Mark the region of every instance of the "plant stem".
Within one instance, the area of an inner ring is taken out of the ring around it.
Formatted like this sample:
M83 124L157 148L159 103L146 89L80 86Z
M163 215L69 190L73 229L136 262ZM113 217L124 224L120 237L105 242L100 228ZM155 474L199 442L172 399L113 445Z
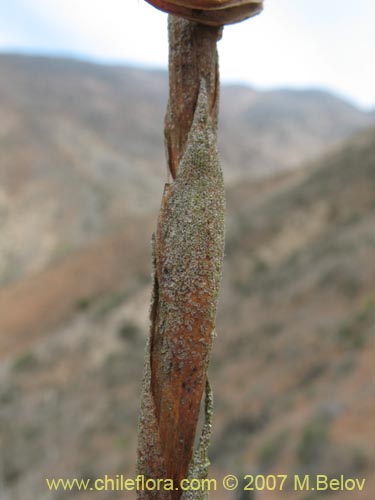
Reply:
M164 192L153 249L154 271L154 285L151 312L151 332L146 354L139 433L138 462L138 473L152 479L172 479L177 487L190 473L205 474L207 470L206 450L210 432L211 393L205 380L216 317L217 301L220 283L224 248L224 188L217 148L218 68L216 44L221 29L203 26L171 16L169 23L170 47L170 91L165 131L169 170L172 176L172 184L167 184ZM192 456L202 397L206 385L207 390L205 424L200 441L202 447ZM138 491L138 499L180 500L182 491L174 489L170 491ZM183 498L202 498L195 495Z

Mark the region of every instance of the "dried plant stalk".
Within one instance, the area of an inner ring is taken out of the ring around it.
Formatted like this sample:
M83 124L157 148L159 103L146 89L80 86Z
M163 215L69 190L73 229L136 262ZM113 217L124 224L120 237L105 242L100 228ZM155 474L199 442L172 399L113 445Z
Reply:
M191 127L201 80L205 80L207 89L209 114L211 119L212 126L216 131L217 123L219 96L219 82L218 59L216 45L217 41L221 36L222 28L204 26L175 16L169 16L168 28L169 32L169 99L165 121L165 134L166 150L168 165L172 178L175 178L180 161L185 150L187 138Z
M206 451L210 434L212 399L206 376L216 316L217 301L220 283L224 248L224 188L217 147L216 125L217 121L218 83L216 41L219 31L173 17L170 22L171 56L171 76L170 97L166 121L166 137L169 165L174 180L165 187L154 244L154 285L151 312L151 332L146 354L139 433L138 472L148 478L171 478L176 486L187 476L202 477L207 474L207 458ZM138 499L180 500L182 490L167 491L138 491ZM206 416L199 447L192 455L202 396L206 386ZM210 57L199 58L201 49L206 50L207 44L198 44L200 35L210 46ZM205 498L202 492L185 492L183 499ZM185 71L189 76L188 80L182 77ZM189 52L190 58L184 55L184 49ZM195 57L190 54L193 45ZM185 66L187 58L191 66Z

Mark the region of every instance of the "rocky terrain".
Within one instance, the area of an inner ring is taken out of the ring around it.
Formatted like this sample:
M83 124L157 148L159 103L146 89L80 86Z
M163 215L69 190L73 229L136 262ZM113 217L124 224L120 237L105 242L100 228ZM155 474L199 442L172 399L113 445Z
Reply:
M150 289L150 241L163 182L162 119L166 96L166 75L127 68L106 68L65 60L0 56L0 169L0 500L124 498L124 493L47 492L45 477L93 478L121 473L132 478L134 472L137 418ZM374 388L373 384L375 283L373 278L374 176L374 129L367 127L370 117L327 93L279 91L263 93L248 89L223 88L220 145L228 181L227 197L228 207L226 257L217 328L210 373L215 395L215 422L210 454L213 476L250 473L293 474L322 473L331 476L365 477L366 491L332 494L333 499L371 499L375 484L370 474L374 459ZM261 492L245 498L314 500L319 492L292 493L289 482L284 492ZM234 494L219 490L210 497L220 500L236 498ZM260 169L273 174L258 176Z

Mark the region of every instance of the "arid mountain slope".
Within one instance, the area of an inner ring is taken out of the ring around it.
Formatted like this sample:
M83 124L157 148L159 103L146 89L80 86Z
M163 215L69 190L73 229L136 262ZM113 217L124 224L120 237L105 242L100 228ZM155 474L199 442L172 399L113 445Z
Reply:
M211 451L224 468L230 463L240 468L281 473L325 473L335 477L340 474L369 477L369 469L373 456L368 444L375 438L370 424L375 403L372 369L375 326L375 282L371 270L374 266L373 228L375 223L374 201L375 165L374 132L373 128L349 142L341 149L325 157L305 171L273 179L273 184L243 184L229 191L227 204L231 207L227 238L227 263L219 319L222 329L216 344L212 375L217 393L216 404L224 410L215 424L222 429ZM373 485L367 487L367 494L339 493L337 498L370 498ZM268 493L258 498L281 498L279 494ZM295 498L290 490L285 498ZM297 499L308 495L295 495Z
M109 234L122 225L127 217L157 209L165 176L163 141L163 120L167 96L167 76L164 72L122 67L101 66L72 60L8 55L0 55L0 286L37 272L75 250L89 246L99 237ZM330 94L312 91L287 91L257 92L247 87L224 87L222 91L220 141L227 184L252 175L290 168L305 162L368 124L370 120L369 115Z
M261 472L287 474L323 473L332 476L365 477L367 482L365 492L331 493L336 500L371 500L375 484L370 472L374 461L372 416L374 412L373 362L374 356L374 325L373 234L375 216L373 208L374 182L374 130L368 130L306 168L260 180L244 182L228 190L227 251L218 325L210 371L215 394L215 414L214 431L210 452L213 475ZM131 478L134 472L137 418L150 285L145 276L150 270L148 258L138 254L143 243L137 243L149 229L138 223L139 231L130 232L132 245L126 250L124 239L103 241L103 248L119 246L122 251L112 251L111 268L121 270L123 281L112 275L113 284L102 280L105 258L87 259L85 271L100 293L86 287L76 294L74 278L64 292L72 296L70 309L57 298L48 306L63 310L57 327L48 329L40 309L40 323L46 331L41 336L37 322L30 323L30 330L18 331L18 341L1 361L0 382L0 437L3 492L14 500L33 500L37 498L64 498L46 491L45 477L74 477L93 478L120 472ZM281 498L304 500L319 498L318 492L292 492L289 483L284 492L258 492L254 499L275 500ZM39 283L36 275L24 293L32 297L34 285L40 301L44 277L41 273ZM211 497L217 500L236 498L219 488ZM67 498L94 499L96 494L71 492ZM123 498L124 493L108 493L103 498ZM13 304L15 314L22 299L20 294ZM0 318L7 314L7 309L0 309ZM46 296L50 293L47 285L44 290Z

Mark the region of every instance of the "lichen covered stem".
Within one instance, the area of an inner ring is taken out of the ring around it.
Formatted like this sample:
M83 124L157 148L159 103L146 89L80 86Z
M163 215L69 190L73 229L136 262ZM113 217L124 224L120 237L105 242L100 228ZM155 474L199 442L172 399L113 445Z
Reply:
M185 149L187 138L192 124L201 78L206 82L210 117L213 128L217 127L219 99L219 77L217 47L217 42L221 37L222 27L212 27L192 22L176 16L170 15L168 19L169 43L169 98L165 122L165 141L168 166L173 180L176 176L177 170Z
M166 119L166 143L172 180L165 187L155 236L153 240L154 279L150 335L146 355L140 419L137 472L147 478L173 480L177 487L184 478L197 475L202 478L207 472L207 450L211 423L211 393L206 378L213 332L215 327L217 302L220 284L224 249L224 187L217 146L218 76L216 42L219 35L218 29L198 25L189 21L171 17L169 22L171 54L170 59L170 96ZM182 490L174 489L170 491L138 491L138 500L181 500ZM206 413L199 448L193 452L201 403L206 386ZM195 492L184 494L183 500L202 500Z

